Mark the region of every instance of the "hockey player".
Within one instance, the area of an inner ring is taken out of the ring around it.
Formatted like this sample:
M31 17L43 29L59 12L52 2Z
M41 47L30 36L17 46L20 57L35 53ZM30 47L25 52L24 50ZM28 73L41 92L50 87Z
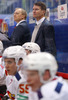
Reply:
M25 50L27 55L31 53L35 53L40 52L40 48L39 45L33 42L27 42L22 45L22 46Z
M4 63L2 57L3 48L3 44L0 40L0 100L2 99L6 92L6 88L7 89L5 82L6 82L5 78L6 80L6 76L7 72L4 67Z
M0 100L1 100L6 93L6 88L7 90L6 83L6 76L7 72L4 67L5 66L0 65Z
M39 52L41 53L31 54L29 55L25 58L23 64L24 62L23 66L26 68L27 80L27 81L32 88L32 92L30 93L29 100L68 100L68 84L60 77L56 77L55 75L57 71L58 66L56 61L53 55L52 55L48 53L43 53Z
M19 67L21 66L22 60L25 56L26 54L24 49L20 46L10 46L12 47L8 47L7 50L6 48L3 54L4 61L5 63L5 67L9 75L7 76L6 81L7 89L7 93L8 97L12 100L15 100L17 97L18 95L18 99L23 98L23 100L27 100L25 99L28 98L28 93L29 89L27 83L26 85L26 80L23 73L20 72L22 71L18 71Z

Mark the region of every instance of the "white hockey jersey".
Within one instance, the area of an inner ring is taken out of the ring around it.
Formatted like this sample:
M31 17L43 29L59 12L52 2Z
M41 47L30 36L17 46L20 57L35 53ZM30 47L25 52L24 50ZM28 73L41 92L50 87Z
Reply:
M11 100L22 100L20 99L24 100L28 100L29 88L29 87L23 74L22 75L20 70L19 72L17 72L15 76L8 75L6 78L7 92L8 95Z
M41 92L39 91L38 93L39 100L68 100L68 84L60 77L56 77L55 80L53 80L50 82L46 84L41 87ZM41 95L40 97L39 95L40 93Z
M2 55L0 58L0 65L2 65Z
M1 55L0 58L0 65L4 66L5 67L4 61L3 60Z
M37 92L31 91L30 90L28 100L39 100Z
M56 80L53 80L50 82L42 86L37 92L33 92L29 94L29 100L68 100L68 85L61 77L57 77L57 78L54 79Z
M0 65L0 86L3 85L7 84L6 83L6 75L7 73L4 67L5 66Z
M2 60L2 56L0 56L0 86L3 85L5 85L6 82L5 78L6 80L6 71L4 66L4 62Z

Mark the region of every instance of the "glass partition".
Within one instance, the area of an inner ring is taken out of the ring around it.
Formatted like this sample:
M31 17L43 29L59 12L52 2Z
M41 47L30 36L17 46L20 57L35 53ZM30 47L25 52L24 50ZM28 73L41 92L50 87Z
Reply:
M60 5L67 4L67 11L68 9L68 0L0 0L0 14L6 14L4 15L8 14L11 15L9 14L13 14L15 8L17 7L21 7L26 10L28 14L27 19L27 21L29 25L30 29L32 29L33 32L33 30L34 24L30 24L29 21L29 13L32 12L34 3L38 1L41 1L45 3L47 8L49 9L48 15L49 13L50 17L49 15L49 21L54 25L55 31L56 49L57 47L57 60L59 64L59 69L57 70L63 72L68 73L68 10L67 13L67 18L62 19L58 19L58 6ZM9 35L11 33L10 31ZM46 15L47 17L47 14ZM2 15L1 16L2 18Z

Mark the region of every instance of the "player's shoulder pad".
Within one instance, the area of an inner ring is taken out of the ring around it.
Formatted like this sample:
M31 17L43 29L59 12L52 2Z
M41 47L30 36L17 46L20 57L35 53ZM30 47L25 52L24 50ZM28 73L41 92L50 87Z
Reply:
M19 81L21 78L20 74L17 72L15 75L16 79Z
M62 83L58 82L56 87L55 90L58 94L59 93L61 92L61 89L63 85Z

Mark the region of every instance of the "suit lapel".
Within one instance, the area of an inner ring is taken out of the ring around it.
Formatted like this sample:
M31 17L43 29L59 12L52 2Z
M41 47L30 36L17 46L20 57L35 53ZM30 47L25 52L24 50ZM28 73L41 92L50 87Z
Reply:
M40 33L43 28L43 27L45 20L44 20L39 28L38 32L37 33L35 41L38 39Z

